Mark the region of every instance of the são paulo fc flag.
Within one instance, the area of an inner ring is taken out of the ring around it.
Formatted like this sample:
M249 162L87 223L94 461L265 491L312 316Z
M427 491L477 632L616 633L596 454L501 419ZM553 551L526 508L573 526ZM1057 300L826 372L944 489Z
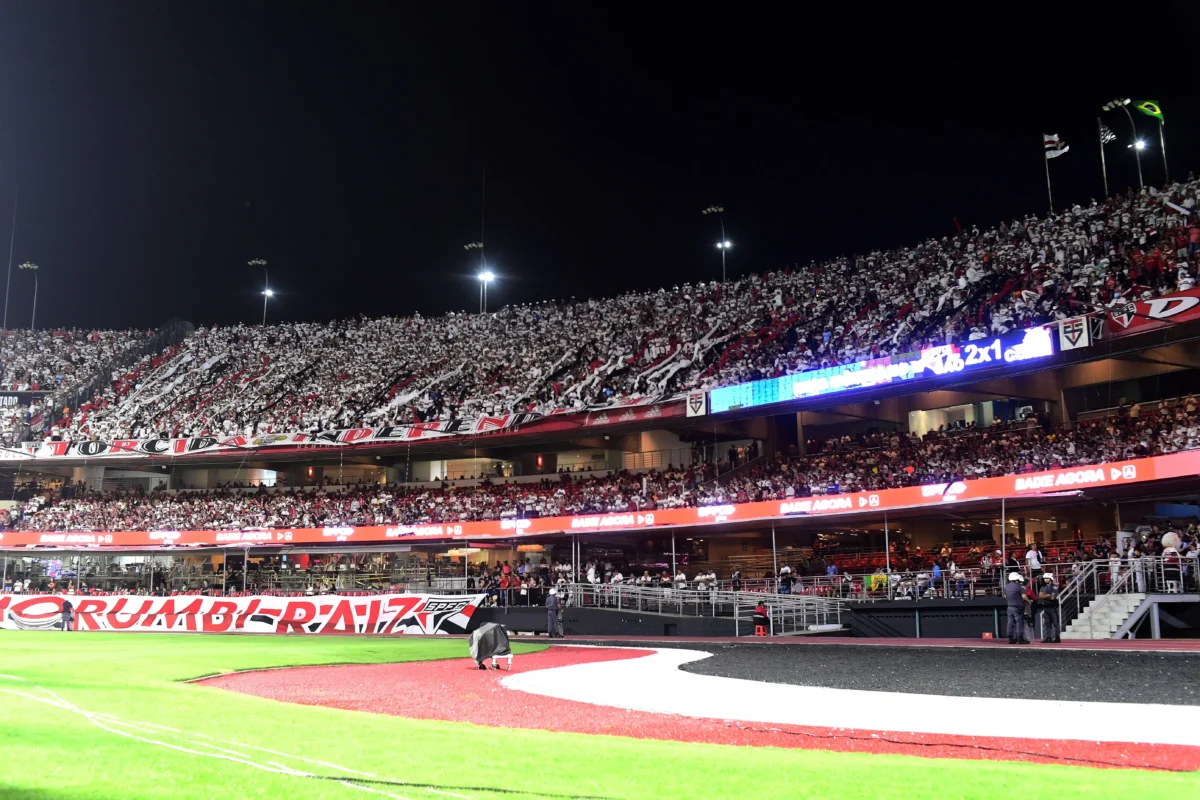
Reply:
M1065 320L1059 323L1059 351L1065 351L1087 347L1091 344L1090 338L1089 321L1088 317L1078 317Z
M1064 154L1069 151L1069 146L1063 142L1057 134L1043 134L1045 155L1047 159L1055 158Z

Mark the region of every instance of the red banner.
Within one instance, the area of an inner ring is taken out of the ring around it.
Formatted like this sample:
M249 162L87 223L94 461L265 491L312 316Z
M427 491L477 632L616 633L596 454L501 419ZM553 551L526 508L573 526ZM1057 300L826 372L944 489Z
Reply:
M680 403L632 407L618 407L589 412L586 422L587 427L594 427L627 423L651 421L667 417L681 416L684 412L684 404Z
M1169 325L1200 319L1200 289L1191 289L1148 300L1140 300L1115 307L1108 312L1109 336L1113 338L1145 332Z
M412 595L379 595L362 597L316 596L303 598L253 597L228 598L197 596L154 597L128 596L0 595L0 629L55 629L61 626L63 599L71 600L75 614L72 629L91 631L335 634L464 634L471 617L485 595L448 596Z
M367 543L503 539L562 532L596 532L710 525L735 521L774 520L793 516L842 515L941 505L946 503L1032 496L1049 493L1126 485L1200 474L1200 450L1162 456L1042 472L876 491L713 506L571 516L412 525L240 530L69 532L12 531L0 533L0 548L33 546L80 547L144 547L292 545L298 544Z
M453 437L487 436L498 440L518 436L527 438L559 431L636 422L647 422L684 415L684 402L667 401L653 402L649 397L636 399L604 409L566 409L543 416L533 413L506 414L467 420L452 420L381 427L342 429L312 433L297 432L264 434L256 436L202 436L189 438L131 439L31 442L9 447L0 447L0 461L61 460L175 458L226 456L241 458L248 453L271 448L273 453L310 447L350 447L355 449L401 445L412 446Z
M280 432L254 436L232 435L209 435L187 438L126 439L34 442L14 447L0 449L0 460L130 458L185 457L260 450L265 448L327 446L360 446L370 444L409 444L431 439L477 436L510 430L537 417L532 414L505 414L468 420L448 420L392 426L354 428L315 432Z

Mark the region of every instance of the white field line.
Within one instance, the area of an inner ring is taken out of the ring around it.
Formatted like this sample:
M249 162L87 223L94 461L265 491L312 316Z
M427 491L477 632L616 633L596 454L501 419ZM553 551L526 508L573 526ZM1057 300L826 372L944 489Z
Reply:
M0 693L16 696L74 713L104 731L147 744L193 755L229 761L267 772L301 778L319 778L324 777L269 760L259 761L247 754L221 745L228 745L245 750L252 750L308 764L321 766L370 779L379 779L377 775L331 763L244 743L221 739L203 734L192 734L169 727L147 722L125 721L110 714L81 709L50 690L40 686L29 685L42 694L36 694L18 689L0 688ZM367 793L383 795L394 800L411 800L407 797L346 779L337 781L342 785ZM431 787L421 787L428 793L468 800L472 800L469 796L438 790ZM0 678L25 683L21 677L0 674ZM172 743L161 739L175 739L193 747Z
M888 731L964 736L1200 746L1200 727L1194 724L1194 707L1169 705L929 695L898 692L870 691L771 683L698 674L681 670L682 665L711 657L712 653L680 649L636 648L654 650L653 655L625 660L584 663L514 674L500 680L506 688L559 699L660 714L757 723L808 726L839 729L865 726ZM1054 726L1030 729L1028 719L1056 719Z

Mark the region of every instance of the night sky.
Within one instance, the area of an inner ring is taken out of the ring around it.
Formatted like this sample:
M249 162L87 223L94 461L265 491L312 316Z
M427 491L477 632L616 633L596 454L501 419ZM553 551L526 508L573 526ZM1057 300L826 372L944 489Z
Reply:
M486 168L486 256L500 276L490 305L573 296L581 298L720 276L717 223L698 212L714 202L725 206L732 275L954 233L953 219L985 225L1047 208L1040 134L1059 133L1073 149L1052 163L1056 206L1101 195L1096 119L1101 104L1117 95L1161 102L1173 175L1200 168L1200 59L1187 49L1200 24L1185 4L1156 3L1101 17L1093 4L1007 4L918 17L853 4L843 17L804 17L790 4L663 5L401 3L376 4L27 2L0 4L0 241L7 248L13 189L21 187L14 260L41 264L38 326L150 327L176 315L197 323L258 322L263 276L244 262L265 257L277 292L268 317L290 321L477 308L477 262L462 246L481 237L481 181ZM1108 147L1110 187L1137 184L1127 118L1109 113L1105 120L1121 139ZM14 268L8 325L29 325L32 279ZM1137 115L1138 128L1154 146L1142 156L1147 183L1164 179L1155 122Z

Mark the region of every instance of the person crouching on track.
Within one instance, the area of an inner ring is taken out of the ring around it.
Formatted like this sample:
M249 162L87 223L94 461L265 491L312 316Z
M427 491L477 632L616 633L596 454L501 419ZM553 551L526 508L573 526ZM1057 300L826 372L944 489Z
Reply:
M1007 627L1009 644L1022 644L1024 633L1024 609L1026 604L1024 588L1022 584L1023 578L1019 572L1014 571L1009 573L1008 580L1004 590L1007 602Z
M547 618L547 633L550 638L562 638L562 633L561 624L559 615L561 606L558 594L558 590L552 588L549 593L546 600Z
M1042 575L1043 583L1039 588L1038 597L1041 603L1042 613L1042 643L1060 643L1060 617L1058 603L1059 588L1052 573L1047 572Z

